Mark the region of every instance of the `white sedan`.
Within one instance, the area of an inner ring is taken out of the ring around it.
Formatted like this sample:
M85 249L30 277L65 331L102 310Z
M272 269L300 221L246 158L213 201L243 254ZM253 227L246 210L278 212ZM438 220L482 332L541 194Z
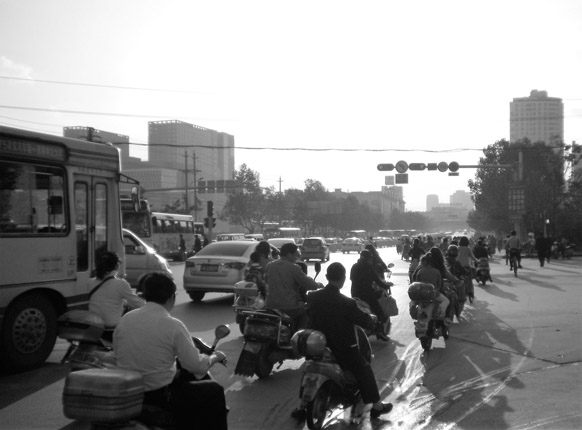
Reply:
M195 255L186 260L183 278L183 287L193 301L201 301L206 292L234 293L234 284L243 280L244 270L258 242L253 240L232 240L230 241L212 242L205 247ZM273 245L271 250L277 250Z
M365 245L363 241L358 238L354 237L352 238L346 238L342 243L342 253L349 253L353 251L354 252L360 253L364 248L365 250Z

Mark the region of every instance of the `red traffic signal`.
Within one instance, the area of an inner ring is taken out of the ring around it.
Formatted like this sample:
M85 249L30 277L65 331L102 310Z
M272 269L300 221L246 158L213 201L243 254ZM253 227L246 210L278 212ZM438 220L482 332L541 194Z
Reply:
M395 166L393 164L387 163L389 164L379 164L377 165L377 169L380 171L391 171L393 170Z

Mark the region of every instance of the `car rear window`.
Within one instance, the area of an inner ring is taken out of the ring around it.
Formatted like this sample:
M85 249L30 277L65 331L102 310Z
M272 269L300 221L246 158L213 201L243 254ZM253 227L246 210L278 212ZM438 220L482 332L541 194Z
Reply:
M322 241L318 239L305 239L303 243L303 246L318 246L322 244Z
M257 242L241 243L235 243L231 241L222 242L210 244L197 253L196 256L214 256L218 255L239 256L243 256L248 249L252 246L256 246Z

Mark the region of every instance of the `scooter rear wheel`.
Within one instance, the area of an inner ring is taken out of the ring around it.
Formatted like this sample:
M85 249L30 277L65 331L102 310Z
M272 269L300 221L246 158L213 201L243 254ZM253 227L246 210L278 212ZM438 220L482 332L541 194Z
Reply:
M319 388L313 400L306 404L306 422L308 429L313 430L313 429L318 430L322 428L326 419L330 414L333 406L332 401L332 395L333 383L328 380Z

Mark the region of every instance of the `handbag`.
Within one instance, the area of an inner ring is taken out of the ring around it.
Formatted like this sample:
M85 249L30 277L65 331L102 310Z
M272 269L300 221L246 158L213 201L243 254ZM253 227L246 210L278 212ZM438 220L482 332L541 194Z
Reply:
M396 300L390 295L385 294L378 299L378 303L379 303L385 315L389 317L397 316L399 312Z

